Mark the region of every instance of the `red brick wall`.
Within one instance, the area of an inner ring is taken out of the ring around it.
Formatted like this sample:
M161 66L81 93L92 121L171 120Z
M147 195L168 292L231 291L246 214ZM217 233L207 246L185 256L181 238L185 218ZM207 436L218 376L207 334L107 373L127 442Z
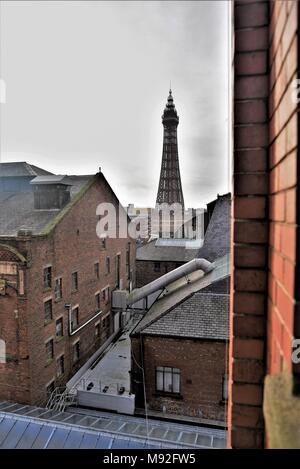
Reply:
M147 402L150 410L162 411L164 405L167 413L184 415L206 419L219 420L225 420L225 405L222 401L222 381L226 367L226 346L224 342L194 340L144 336L144 364ZM182 398L174 398L160 395L156 392L155 369L159 366L167 366L181 369L181 392ZM135 358L141 365L140 348L140 338L133 338L132 347ZM143 389L142 385L133 386L133 392L137 392L137 405L141 405L143 398ZM133 378L137 370L138 380L142 381L139 369L133 360Z
M45 386L54 379L57 385L63 385L106 339L113 332L113 318L111 314L110 328L107 332L101 328L101 338L95 339L95 323L110 310L110 303L104 305L101 297L102 315L71 337L68 336L68 313L64 307L65 303L70 303L74 306L79 304L79 326L95 314L95 293L109 285L111 292L116 286L115 257L117 253L121 252L121 276L124 288L129 286L126 274L126 245L131 240L131 266L134 271L135 249L135 241L125 238L107 240L106 249L102 249L96 231L96 207L101 202L115 202L111 192L107 190L102 182L97 180L48 236L34 237L27 241L27 256L30 260L26 273L26 294L23 300L5 296L0 299L1 309L6 317L12 318L14 308L18 309L20 318L25 324L28 336L29 378L26 383L30 396L10 393L5 385L0 390L0 399L9 399L24 402L38 403L45 398ZM52 297L53 307L53 321L45 325L44 316L43 299ZM44 292L43 281L43 267L49 263L52 267L52 288ZM54 360L47 365L45 351L45 343L50 337L54 337ZM54 287L54 279L60 275L63 280L63 299L55 302ZM56 379L56 358L63 353L65 358L65 374L60 380ZM59 341L55 340L55 319L63 315L64 327L64 338ZM80 360L75 366L72 362L72 344L80 338ZM78 279L79 287L77 292L71 294L71 275L72 271L78 271ZM4 383L9 381L9 365L3 365L4 369L1 378ZM96 278L94 271L95 261L100 261L100 279ZM106 274L105 267L106 256L110 256L111 270L110 274ZM20 343L18 338L8 347L17 349ZM8 324L4 331L4 341L8 336L11 328ZM15 326L14 334L23 335L23 330ZM14 372L18 378L20 365L14 364ZM21 314L21 300L25 311ZM21 385L16 377L16 387Z
M292 350L292 341L294 334L295 297L299 290L296 282L297 196L298 173L297 162L298 153L297 148L298 140L297 103L292 101L293 89L293 84L297 78L298 52L298 25L297 2L285 2L279 1L272 4L270 23L269 37L270 43L269 55L270 67L270 86L269 109L270 126L269 130L270 146L269 162L270 168L270 223L269 246L269 295L268 318L268 373L280 372L285 365L291 372L292 368L291 354Z
M233 9L234 25L234 134L232 238L231 335L229 360L230 376L229 399L229 446L236 448L260 448L264 446L264 426L262 410L264 379L267 373L281 372L285 365L292 371L291 352L291 341L293 336L299 336L297 329L297 304L299 293L296 283L299 254L299 234L296 229L299 224L299 175L297 141L297 105L292 101L291 84L296 77L298 58L297 42L298 4L294 1L235 0Z

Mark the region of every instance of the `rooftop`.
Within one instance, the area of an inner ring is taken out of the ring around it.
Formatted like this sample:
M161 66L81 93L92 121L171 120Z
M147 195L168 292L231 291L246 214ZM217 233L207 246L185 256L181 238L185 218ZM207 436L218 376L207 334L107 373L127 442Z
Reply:
M200 292L205 288L221 281L228 281L229 275L229 254L218 259L214 263L214 269L206 275L200 270L194 272L177 280L166 287L145 315L133 330L131 335L143 332L169 311L173 310L185 301L190 299L195 293ZM222 308L223 314L220 323L224 322L225 311L228 311L228 301L225 297L228 295L221 295L220 298L216 299L213 306L216 316ZM195 315L199 315L199 305L194 305L190 309L190 321L195 321ZM197 332L197 336L205 334L201 331L201 327L205 325L206 318L204 317L202 324L199 318ZM194 331L194 325L190 324L189 330L184 328L186 334L185 337L193 337ZM210 301L202 298L202 307L208 306L205 302ZM217 335L222 336L223 325L220 330ZM181 321L185 322L185 315Z
M51 175L52 173L36 166L29 164L26 162L10 162L6 163L0 163L0 177L23 177L30 176Z
M38 210L34 209L34 200L32 192L14 191L16 192L6 191L0 191L0 236L16 236L20 229L31 230L33 235L41 234L48 224L54 220L58 213L64 211L66 207L70 206L79 192L92 181L93 176L88 175L86 176L69 176L68 180L71 186L70 193L71 201L64 207L60 210L56 209L42 210Z
M143 329L143 334L152 335L203 339L224 340L229 340L229 294L201 293L201 290L187 299L182 301L179 305L162 315L148 326Z
M226 431L222 430L178 423L140 418L84 409L71 408L67 411L61 412L27 405L2 402L0 406L0 448L32 449L53 448L57 449L80 448L110 449L175 448L226 448Z

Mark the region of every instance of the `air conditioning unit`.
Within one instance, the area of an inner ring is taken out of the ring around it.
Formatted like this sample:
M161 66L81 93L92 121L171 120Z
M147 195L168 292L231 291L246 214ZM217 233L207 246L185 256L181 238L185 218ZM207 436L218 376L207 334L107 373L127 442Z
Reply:
M123 310L126 309L127 305L126 301L127 297L127 291L125 290L114 290L112 293L112 308L115 309L119 309Z

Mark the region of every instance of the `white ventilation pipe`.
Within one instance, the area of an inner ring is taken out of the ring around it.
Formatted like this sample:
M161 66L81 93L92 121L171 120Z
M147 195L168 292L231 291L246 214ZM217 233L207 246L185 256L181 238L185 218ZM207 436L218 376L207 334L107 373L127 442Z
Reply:
M131 305L153 293L164 288L166 286L180 278L193 272L197 270L202 270L206 274L210 272L214 269L214 264L213 264L205 259L199 258L192 260L181 266L169 272L155 280L144 286L140 288L134 290L127 296L126 301L127 306Z

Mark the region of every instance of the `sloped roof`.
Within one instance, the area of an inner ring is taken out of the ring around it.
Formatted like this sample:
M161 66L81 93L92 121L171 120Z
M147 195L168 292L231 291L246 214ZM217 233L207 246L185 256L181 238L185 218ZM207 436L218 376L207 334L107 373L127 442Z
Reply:
M0 402L0 449L43 449L47 448L60 449L76 448L85 449L126 449L185 448L226 448L226 431L222 429L209 428L191 424L149 419L128 415L123 415L96 410L77 408L70 408L63 411L55 411L44 408L9 402Z
M205 288L225 279L229 279L230 270L229 257L228 255L218 259L214 263L214 269L205 276L202 271L196 271L168 285L134 329L131 334L133 336L145 331L147 327L153 324L165 314L178 306L191 297L197 292L202 292Z
M92 180L94 176L70 176L68 179L72 185L70 191L71 201L64 207L60 210L55 209L45 210L34 210L34 202L33 193L20 191L12 192L0 192L0 236L16 236L20 229L31 230L33 235L40 234L47 225L53 221L58 214L63 212L68 206L72 204L75 198L85 186L87 186Z
M6 163L0 163L0 177L23 177L30 176L49 175L54 174L45 170L34 165L29 164L25 162L8 162Z
M143 334L152 335L203 339L222 340L228 340L229 336L229 294L202 293L200 291L183 301L176 307L162 316L143 330Z
M218 197L208 226L205 234L203 246L199 250L197 254L197 258L204 258L212 262L216 259L229 253L230 251L230 233L231 225L230 221L231 211L231 195L229 194Z

